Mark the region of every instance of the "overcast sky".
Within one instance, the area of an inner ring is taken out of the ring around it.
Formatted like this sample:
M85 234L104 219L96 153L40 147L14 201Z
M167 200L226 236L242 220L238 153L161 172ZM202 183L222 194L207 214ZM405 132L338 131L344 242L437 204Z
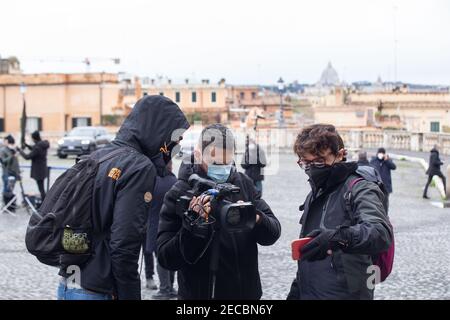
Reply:
M19 56L24 72L83 72L87 69L80 61L87 57L92 57L91 71L124 71L136 74L152 76L162 74L174 79L192 78L218 80L225 77L229 84L272 84L281 76L287 81L316 82L327 63L331 61L341 79L349 82L361 80L375 81L379 75L385 80L394 80L394 36L396 28L398 43L398 80L415 83L450 84L450 0L316 0L312 1L290 0L178 0L2 0L0 7L0 53L2 57L12 55ZM121 57L121 64L116 67L105 58ZM60 58L65 62L56 62ZM40 62L43 57L47 62Z

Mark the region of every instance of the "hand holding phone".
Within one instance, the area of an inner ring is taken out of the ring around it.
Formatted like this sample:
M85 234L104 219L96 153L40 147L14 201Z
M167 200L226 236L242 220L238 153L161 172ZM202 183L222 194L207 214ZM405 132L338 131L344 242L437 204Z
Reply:
M314 238L310 237L305 237L307 238L296 239L298 240L293 240L291 244L292 252L292 259L295 260L300 260L301 256L301 249Z

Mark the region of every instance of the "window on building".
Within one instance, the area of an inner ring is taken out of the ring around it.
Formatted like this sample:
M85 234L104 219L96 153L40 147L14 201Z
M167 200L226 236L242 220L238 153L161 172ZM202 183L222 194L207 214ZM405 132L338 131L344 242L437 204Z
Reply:
M193 103L197 102L197 93L196 92L192 92L192 101Z
M72 128L86 126L91 126L91 118L89 117L75 117L73 118L72 119Z
M4 118L0 118L0 132L4 132L5 131L4 122Z
M240 92L240 98L242 101L245 97L245 93L244 92Z
M430 131L433 132L440 132L440 122L430 122Z
M256 92L252 92L251 95L252 99L256 99Z
M216 92L212 92L211 95L211 102L215 103L216 101Z
M177 103L181 101L181 97L180 92L175 92L175 102L177 102Z
M26 131L29 133L31 133L35 131L42 131L42 118L38 117L27 117L26 126Z

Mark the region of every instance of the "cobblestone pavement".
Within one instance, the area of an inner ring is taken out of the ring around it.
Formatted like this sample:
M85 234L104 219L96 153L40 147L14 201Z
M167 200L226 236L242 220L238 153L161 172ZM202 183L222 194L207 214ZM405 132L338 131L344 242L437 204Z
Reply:
M419 165L406 162L397 162L398 170L393 173L394 192L390 198L390 216L395 227L396 245L396 258L393 272L386 282L376 288L376 299L450 299L450 209L442 209L430 205L430 201L423 200L421 196L426 177ZM305 176L298 167L293 156L280 155L280 170L278 174L267 176L264 185L264 197L280 220L283 228L280 240L273 246L260 248L259 264L264 294L262 299L285 299L296 270L296 263L290 259L290 241L298 237L300 215L298 207L305 197L309 188ZM23 212L14 217L4 214L0 215L0 299L54 299L58 278L56 269L39 263L35 258L26 252L24 241L24 233L28 219L27 214ZM26 190L36 192L35 184L27 178L30 172L24 172ZM70 165L72 160L51 159L53 165ZM143 299L150 299L154 291L143 289ZM439 199L438 192L432 187L429 194L435 201ZM59 173L55 172L52 178L56 178Z

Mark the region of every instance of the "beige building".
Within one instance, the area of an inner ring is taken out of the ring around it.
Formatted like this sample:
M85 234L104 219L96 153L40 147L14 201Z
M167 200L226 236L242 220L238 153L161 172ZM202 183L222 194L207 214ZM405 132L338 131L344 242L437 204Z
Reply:
M105 73L86 73L82 74L0 74L0 131L16 133L20 131L20 120L22 116L23 104L25 99L27 116L27 131L39 130L48 133L62 133L71 129L76 126L89 125L113 124L114 117L122 117L126 112L124 101L130 92L124 92L123 85L119 83L117 74ZM135 91L133 91L133 99L136 100Z
M374 129L378 128L389 129L401 129L414 132L450 132L450 93L446 92L441 93L385 92L376 93L348 92L342 88L336 88L332 94L322 98L314 104L314 112L315 122L320 123L332 123L341 128L359 128Z
M275 128L279 126L280 108L281 106L283 110L284 126L292 126L293 122L293 108L291 103L286 100L286 96L281 97L275 93L262 91L259 86L248 86L242 85L238 86L229 86L230 117L231 125L235 127L241 126L252 127L255 125L255 120L256 114L265 118L263 119L258 119L258 128Z
M186 79L181 83L176 83L170 79L159 79L141 78L140 84L142 88L142 94L155 95L163 95L169 98L179 105L182 110L191 122L202 121L206 123L217 122L228 122L228 89L223 79L217 83L212 83L208 80L203 80L200 82L194 82L190 79Z

